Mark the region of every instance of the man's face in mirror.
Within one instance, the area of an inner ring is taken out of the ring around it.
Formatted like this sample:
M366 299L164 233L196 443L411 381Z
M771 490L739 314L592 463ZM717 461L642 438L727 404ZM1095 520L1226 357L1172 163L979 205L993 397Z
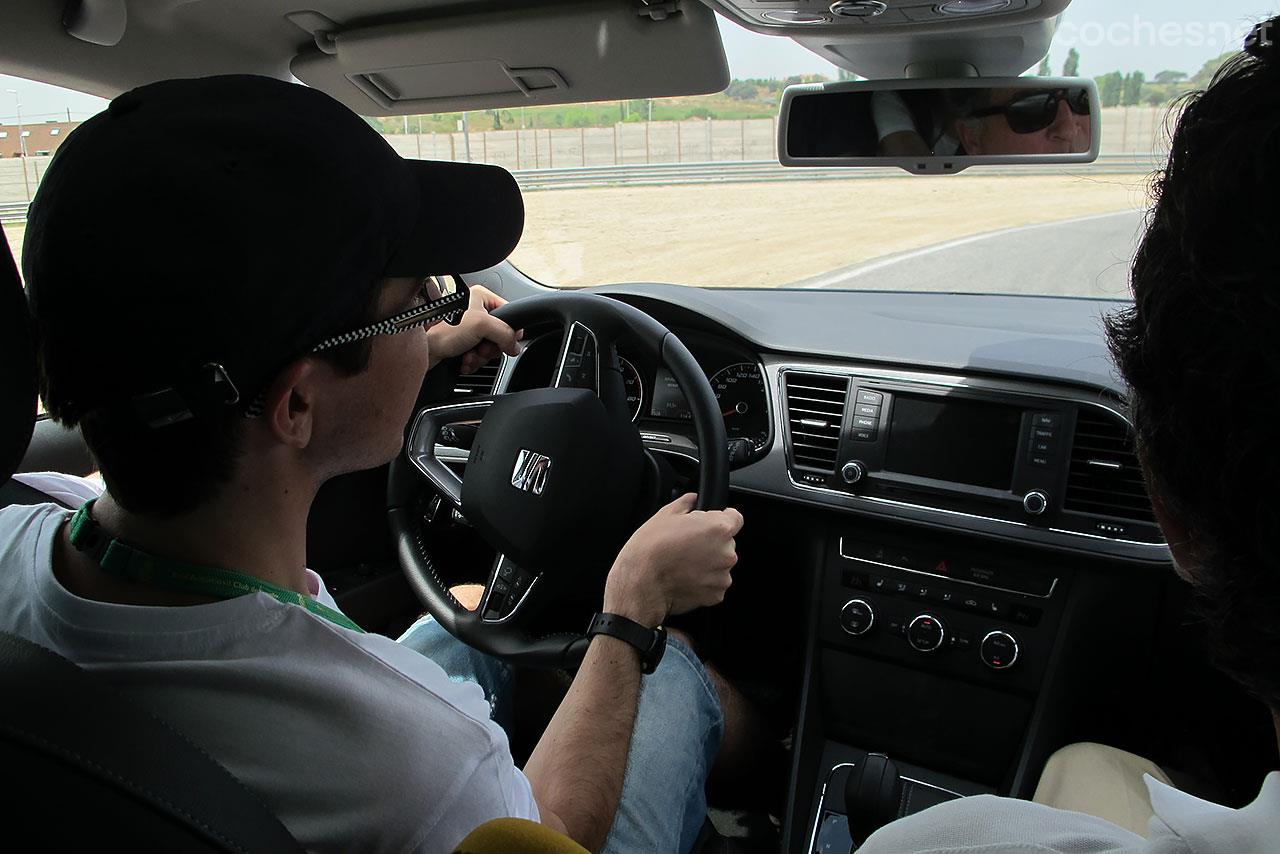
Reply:
M1087 89L1037 90L1015 89L996 89L991 91L987 105L977 108L969 117L959 119L956 124L957 135L968 155L1059 154L1088 152L1091 144L1092 130Z

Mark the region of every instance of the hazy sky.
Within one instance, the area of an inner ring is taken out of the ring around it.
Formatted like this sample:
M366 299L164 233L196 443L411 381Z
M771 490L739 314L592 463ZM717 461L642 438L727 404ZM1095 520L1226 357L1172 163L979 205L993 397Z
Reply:
M1055 72L1060 72L1069 47L1075 46L1081 55L1080 73L1088 77L1116 70L1143 70L1150 79L1159 71L1170 69L1194 73L1207 60L1229 50L1238 48L1251 25L1280 11L1279 0L1101 0L1075 0L1064 15L1049 56ZM836 74L833 66L786 38L761 36L720 20L731 71L734 77L781 77L807 73ZM36 120L65 117L70 109L72 119L82 119L106 106L102 99L0 74L0 123L13 124L16 120L16 97L6 90L18 90L24 118Z

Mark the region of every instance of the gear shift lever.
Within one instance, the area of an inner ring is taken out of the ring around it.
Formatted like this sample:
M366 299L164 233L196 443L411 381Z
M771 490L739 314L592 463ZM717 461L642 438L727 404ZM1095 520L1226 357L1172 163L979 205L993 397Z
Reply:
M871 753L850 772L845 786L844 799L850 833L855 846L860 845L876 830L898 817L903 787L903 782L896 765L883 754Z

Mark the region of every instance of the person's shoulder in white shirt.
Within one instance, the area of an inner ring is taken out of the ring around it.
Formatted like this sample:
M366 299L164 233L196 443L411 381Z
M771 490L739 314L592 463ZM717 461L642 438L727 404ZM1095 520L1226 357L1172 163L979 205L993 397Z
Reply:
M0 628L18 633L96 671L198 743L264 800L308 850L447 850L483 821L500 816L539 817L529 783L513 764L504 732L489 719L489 707L477 685L454 682L432 661L386 637L346 630L304 610L260 594L200 606L146 607L92 602L69 593L52 575L53 540L70 513L50 504L0 509ZM319 576L311 573L317 599L335 605ZM68 497L79 497L79 484L61 483Z
M872 835L858 851L862 854L1011 854L1015 852L1056 852L1060 854L1110 854L1116 852L1151 854L1261 854L1280 850L1280 771L1268 775L1256 800L1242 809L1232 809L1194 797L1146 775L1145 779L1154 812L1145 838L1097 817L1021 800L984 795L953 800L891 823Z

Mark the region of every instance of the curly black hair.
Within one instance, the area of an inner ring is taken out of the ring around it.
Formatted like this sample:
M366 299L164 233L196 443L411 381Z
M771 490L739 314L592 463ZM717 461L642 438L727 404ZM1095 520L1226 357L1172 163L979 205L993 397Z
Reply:
M1170 519L1186 530L1190 567L1215 663L1269 706L1280 710L1280 502L1273 494L1280 477L1280 279L1273 241L1280 241L1280 63L1273 38L1280 33L1280 17L1256 27L1242 53L1226 62L1205 91L1187 96L1170 115L1177 115L1168 164L1153 182L1154 205L1132 268L1133 306L1107 319L1111 352L1130 389L1130 405L1149 488Z

